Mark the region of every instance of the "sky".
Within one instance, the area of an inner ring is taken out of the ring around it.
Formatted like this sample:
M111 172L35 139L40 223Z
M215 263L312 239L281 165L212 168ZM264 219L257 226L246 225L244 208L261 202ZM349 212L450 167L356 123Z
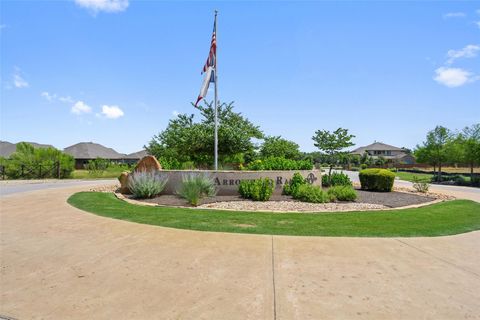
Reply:
M62 149L75 143L93 141L126 153L138 151L156 134L165 129L170 119L179 113L200 114L190 103L198 96L202 80L200 72L207 57L211 38L214 10L218 9L218 93L221 101L234 101L235 108L263 130L266 135L281 136L299 143L302 151L316 151L311 138L318 129L334 130L339 127L348 128L357 147L379 141L401 147L413 147L424 140L426 133L439 124L454 130L480 122L480 1L404 2L309 2L239 1L231 2L92 0L52 1L0 1L0 94L0 139L9 142L28 141L50 144ZM214 99L211 90L206 100Z

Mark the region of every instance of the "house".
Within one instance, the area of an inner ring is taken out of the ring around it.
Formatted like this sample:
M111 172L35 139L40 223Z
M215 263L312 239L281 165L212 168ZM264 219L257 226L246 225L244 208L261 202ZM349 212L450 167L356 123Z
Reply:
M381 157L392 163L403 164L415 164L415 158L403 148L401 148L390 145L380 142L374 142L372 144L354 149L349 153L352 155L357 155L362 156L366 153L374 159Z
M148 155L147 151L146 150L142 150L137 152L129 154L124 156L123 161L123 162L131 165L136 164L139 160Z
M0 157L8 158L16 151L16 147L19 142L15 144L5 141L0 141ZM30 144L35 148L54 148L52 145L35 143L36 142L25 142Z
M84 169L86 164L91 160L98 158L101 158L121 163L126 155L119 153L112 148L108 148L100 144L91 142L81 142L68 147L64 149L64 152L74 157L75 161L75 169Z

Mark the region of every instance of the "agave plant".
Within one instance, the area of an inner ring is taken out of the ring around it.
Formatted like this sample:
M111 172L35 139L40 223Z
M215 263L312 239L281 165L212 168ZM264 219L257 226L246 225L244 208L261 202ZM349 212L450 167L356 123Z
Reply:
M168 180L168 177L159 173L158 171L140 171L138 172L134 172L129 175L128 186L129 189L136 198L151 198L161 193L165 187Z
M217 191L215 187L214 180L210 175L203 173L191 173L183 175L181 185L177 191L177 194L188 201L188 202L194 206L197 206L202 198L215 196Z

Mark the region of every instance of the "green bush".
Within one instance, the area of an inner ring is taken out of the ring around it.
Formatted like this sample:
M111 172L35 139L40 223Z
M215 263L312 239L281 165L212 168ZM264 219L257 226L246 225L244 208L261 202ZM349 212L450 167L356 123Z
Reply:
M426 182L420 179L416 176L413 176L413 188L418 192L424 193L428 192L429 188L429 184Z
M187 174L182 177L182 182L180 187L177 191L177 194L188 201L192 206L197 206L202 198L207 197L211 197L215 195L217 191L215 187L214 181L212 177L207 174L201 173L190 173L192 174Z
M273 193L274 187L274 183L272 179L265 177L267 178L262 178L251 180L244 180L240 182L239 188L239 192L242 197L247 199L251 199L255 201L268 201Z
M29 143L22 142L17 144L15 152L7 159L3 158L1 162L4 167L4 173L6 178L13 179L29 179L62 178L66 178L70 177L74 169L74 159L73 157L54 148L35 148Z
M251 170L255 171L264 170L309 170L313 169L313 164L311 159L299 160L286 159L281 157L270 157L260 160L256 160L250 163L246 166L246 170Z
M161 193L163 190L168 180L167 177L155 171L141 171L139 172L134 172L129 175L128 182L128 187L131 192L135 198L151 198Z
M334 186L328 189L327 192L331 197L337 199L335 200L344 201L354 201L357 197L357 193L353 187L352 186L344 185L337 185L339 186Z
M359 176L362 190L389 192L392 191L395 178L395 174L389 170L383 169L367 169L360 171Z
M330 202L335 200L335 198L323 191L320 186L315 186L308 184L304 184L299 186L296 192L293 197L301 201L315 203L325 203Z
M109 166L109 160L97 157L96 159L89 160L85 166L85 169L89 170L89 175L94 176L100 176Z
M368 168L368 165L364 163L360 165L360 169L363 170Z
M295 194L298 189L299 186L307 183L305 179L302 177L300 173L296 172L293 176L290 182L286 183L285 184L283 190L283 194L287 195L291 195Z
M351 186L352 182L348 176L349 175L342 173L344 172L332 172L331 177L327 175L323 175L322 178L322 186L326 187L333 186L341 185L344 186Z

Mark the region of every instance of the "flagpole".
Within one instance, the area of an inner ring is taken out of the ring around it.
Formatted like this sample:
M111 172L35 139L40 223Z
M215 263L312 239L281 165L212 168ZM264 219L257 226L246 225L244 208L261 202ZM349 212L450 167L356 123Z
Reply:
M217 171L218 169L218 104L217 85L218 81L217 68L218 48L218 44L217 21L217 15L218 11L216 9L215 12L215 27L216 47L216 51L217 53L215 57L215 70L214 75L215 79L214 86L215 119L214 132L214 170Z

